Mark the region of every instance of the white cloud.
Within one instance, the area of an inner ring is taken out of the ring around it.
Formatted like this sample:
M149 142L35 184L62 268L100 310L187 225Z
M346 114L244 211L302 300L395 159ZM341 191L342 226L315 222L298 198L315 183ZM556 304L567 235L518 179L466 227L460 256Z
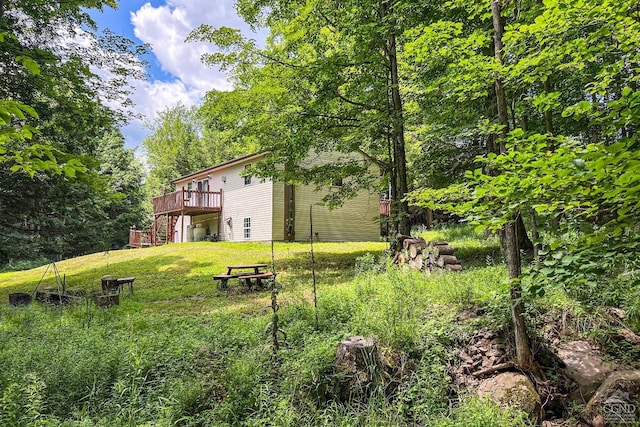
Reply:
M137 146L149 132L145 127L145 122L153 121L159 112L180 103L189 106L199 104L206 92L213 89L222 90L231 90L232 86L223 73L216 69L208 67L201 63L201 57L203 53L215 51L215 47L204 43L184 42L189 34L201 24L207 24L217 27L225 26L241 29L246 36L263 40L266 33L254 34L236 13L234 7L234 0L167 0L164 4L156 7L147 2L139 9L130 13L135 36L143 42L149 44L163 72L172 77L167 81L160 80L156 77L145 82L135 81L131 83L135 90L131 96L136 116L123 130L129 147Z
M122 129L128 146L135 147L149 134L148 123L156 119L158 113L168 108L176 105L180 103L186 106L192 106L200 103L203 95L198 89L190 88L181 81L177 80L167 82L157 81L142 81L132 82L134 90L130 97L135 106L132 111L129 124Z
M217 26L247 27L234 12L232 0L228 0L212 2L208 0L169 0L165 5L154 7L148 3L144 4L138 11L130 13L135 35L141 40L150 45L163 70L179 79L188 86L204 93L210 89L229 90L231 86L223 73L216 69L205 66L200 60L202 54L213 51L214 47L206 43L184 42L190 33L202 23Z
M135 83L135 93L131 96L132 100L136 106L136 111L149 119L154 119L158 112L176 104L181 103L187 106L195 105L201 101L202 94L199 90L189 87L179 80L169 82L157 81L150 81Z

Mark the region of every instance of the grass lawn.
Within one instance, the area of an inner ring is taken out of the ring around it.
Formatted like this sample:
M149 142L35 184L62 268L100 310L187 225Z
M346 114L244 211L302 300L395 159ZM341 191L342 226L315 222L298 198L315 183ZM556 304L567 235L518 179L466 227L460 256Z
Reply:
M225 272L228 264L271 263L271 244L254 243L183 243L139 250L113 251L57 262L58 271L66 276L67 289L99 291L101 275L136 276L133 297L124 292L119 306L101 310L88 303L63 308L34 305L0 309L0 425L155 425L466 425L470 413L482 425L523 425L523 421L512 413L472 400L451 412L447 368L452 359L452 343L464 339L479 325L461 326L454 321L460 308L480 304L506 313L509 309L501 286L506 273L498 258L496 242L476 235L454 236L429 232L427 239L452 241L467 270L459 274L429 274L388 269L381 257L387 243L315 243L319 325L315 324L312 290L310 246L303 243L275 243L274 255L280 288L278 322L286 336L276 356L266 331L273 320L269 290L250 292L233 280L228 291L217 290L211 275ZM381 383L366 401L340 399L332 366L338 341L352 335L374 336L385 350L402 356L411 368L394 381L393 393ZM47 266L27 271L0 274L0 299L6 301L10 292L33 292ZM54 276L49 270L40 287L55 286Z

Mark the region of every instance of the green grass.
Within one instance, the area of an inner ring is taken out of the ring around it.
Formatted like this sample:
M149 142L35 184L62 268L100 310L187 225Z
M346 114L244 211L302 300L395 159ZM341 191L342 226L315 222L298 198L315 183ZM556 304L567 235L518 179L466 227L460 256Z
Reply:
M398 271L377 263L386 243L315 243L319 324L316 329L312 295L309 244L278 242L275 246L276 269L282 289L279 295L279 321L287 336L275 361L264 331L271 319L269 291L248 292L235 282L226 293L216 289L211 276L225 271L227 264L271 262L271 245L258 243L203 243L177 244L141 250L112 251L59 262L56 267L66 276L67 289L99 291L101 275L136 276L133 297L124 292L119 306L101 310L88 303L63 308L39 306L0 307L0 425L34 425L47 422L56 425L216 425L425 425L432 424L453 425L469 412L482 419L494 417L496 409L472 402L453 413L449 413L447 364L455 357L455 343L464 341L473 330L454 322L459 309L470 306L495 307L497 312L505 310L502 287L505 271L501 266L472 265L462 274L432 274ZM375 337L385 351L405 357L412 369L393 380L393 394L388 384L379 384L367 400L341 401L332 365L338 341L353 334ZM32 292L47 266L32 270L0 274L0 298L6 299L10 292ZM473 235L452 243L470 254L484 241ZM55 285L53 275L48 273L40 287ZM499 416L493 425L512 425Z

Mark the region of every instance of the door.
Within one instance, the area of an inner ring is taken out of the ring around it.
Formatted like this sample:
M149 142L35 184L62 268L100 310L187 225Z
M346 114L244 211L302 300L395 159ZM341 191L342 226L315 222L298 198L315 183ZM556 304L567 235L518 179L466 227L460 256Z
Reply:
M198 207L209 207L209 197L208 193L209 189L209 180L205 179L197 182L198 198Z
M295 190L294 185L285 184L285 189L284 200L285 204L284 209L284 241L295 241Z

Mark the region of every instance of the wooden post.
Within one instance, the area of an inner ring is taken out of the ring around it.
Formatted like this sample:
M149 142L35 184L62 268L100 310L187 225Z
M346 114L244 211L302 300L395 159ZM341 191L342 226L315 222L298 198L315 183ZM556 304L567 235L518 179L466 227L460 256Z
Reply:
M218 214L217 230L218 232L218 241L222 241L221 234L222 211L223 205L223 190L221 187L220 192L220 197L219 204L220 210Z
M184 222L185 218L184 213L184 209L181 213L181 235L180 242L182 243L184 240L184 226L185 228Z
M317 289L316 285L315 264L315 259L313 247L313 240L314 236L313 231L312 206L310 204L310 236L311 254L312 268L313 290L314 305L315 315L315 322L316 330L320 329L319 328L319 323L317 303Z

